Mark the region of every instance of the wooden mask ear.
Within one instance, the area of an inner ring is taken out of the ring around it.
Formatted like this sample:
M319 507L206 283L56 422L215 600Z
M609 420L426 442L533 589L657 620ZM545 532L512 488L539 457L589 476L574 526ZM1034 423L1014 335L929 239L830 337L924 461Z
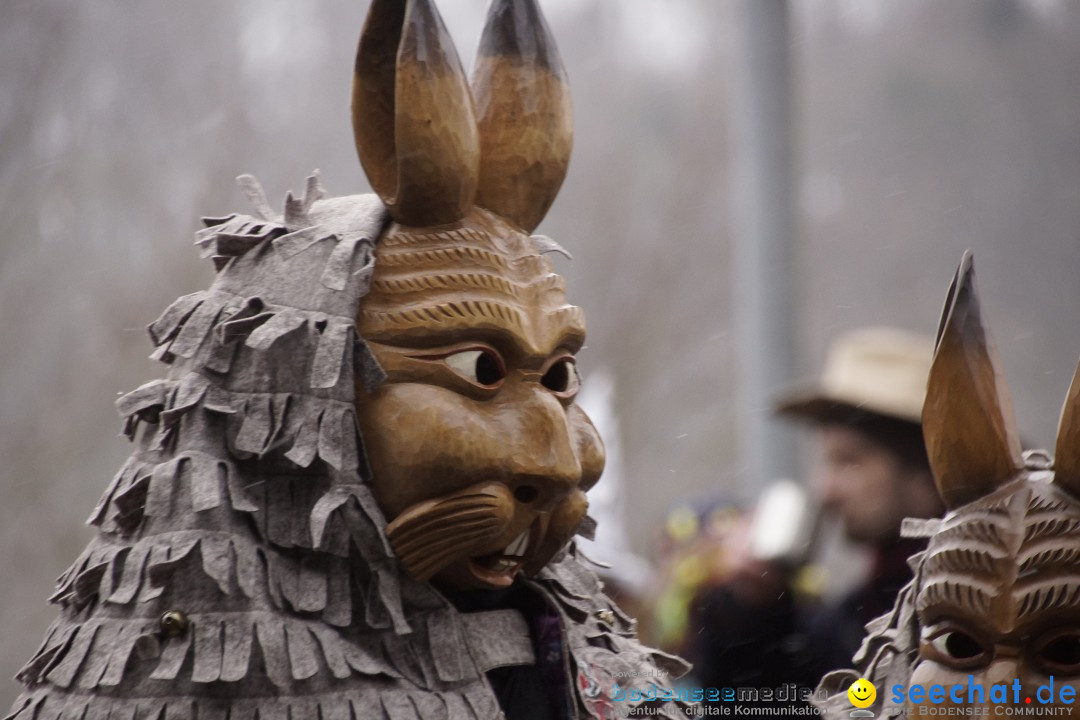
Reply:
M513 222L526 232L531 232L541 221L554 200L566 174L572 145L572 115L570 93L565 71L549 29L535 0L493 0L481 41L472 83L479 121L481 148L480 176L477 204Z
M1021 449L1016 430L1011 400L1001 373L995 346L981 318L971 253L966 251L949 290L938 331L934 360L930 371L922 421L928 455L940 495L948 508L952 509L988 494L1015 475L1021 466Z
M1054 465L1054 483L1063 488L1075 497L1080 498L1080 365L1074 375L1063 407L1058 429Z
M474 109L466 78L450 38L432 0L373 0L360 40L354 73L352 106L353 128L361 163L372 186L400 225L427 227L461 220L474 203L478 171L479 143Z

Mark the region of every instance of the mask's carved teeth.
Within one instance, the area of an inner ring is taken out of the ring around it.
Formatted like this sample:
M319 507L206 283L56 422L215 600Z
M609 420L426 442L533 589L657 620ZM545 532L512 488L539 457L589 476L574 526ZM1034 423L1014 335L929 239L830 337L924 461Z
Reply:
M523 564L522 558L504 556L500 553L470 559L469 564L473 574L477 578L494 587L509 587Z
M502 551L504 556L510 556L520 558L524 556L528 548L529 540L529 530L526 529Z
M540 545L541 524L535 522L515 537L504 549L487 555L472 557L467 560L473 576L489 586L496 587L509 587L525 564L527 554Z
M471 558L469 562L474 576L493 586L500 587L509 586L524 563L525 555L532 544L530 540L532 533L531 528L525 530L501 551L489 555Z

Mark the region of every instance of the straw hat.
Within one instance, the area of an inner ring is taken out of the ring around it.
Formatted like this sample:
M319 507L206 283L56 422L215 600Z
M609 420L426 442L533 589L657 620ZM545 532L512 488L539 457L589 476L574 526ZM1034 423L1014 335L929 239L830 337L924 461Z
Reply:
M870 327L849 332L835 339L830 345L824 371L819 380L794 386L777 398L776 409L779 413L817 422L841 421L857 412L869 413L919 424L933 352L933 338L887 327Z

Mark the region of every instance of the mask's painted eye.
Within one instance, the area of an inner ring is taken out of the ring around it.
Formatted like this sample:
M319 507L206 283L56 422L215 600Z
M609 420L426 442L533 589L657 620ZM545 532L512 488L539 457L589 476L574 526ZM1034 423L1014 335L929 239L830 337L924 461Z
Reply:
M502 359L493 351L485 349L471 349L447 355L444 360L451 368L470 381L489 387L495 386L505 378L506 372Z
M553 364L541 378L541 384L556 393L568 395L578 391L580 381L573 358L563 358Z
M1073 629L1054 635L1044 642L1036 653L1038 661L1049 670L1060 675L1075 675L1080 674L1080 631Z
M989 657L986 648L977 638L967 632L954 628L945 628L929 639L928 644L932 653L942 662L953 667L971 667L979 664Z

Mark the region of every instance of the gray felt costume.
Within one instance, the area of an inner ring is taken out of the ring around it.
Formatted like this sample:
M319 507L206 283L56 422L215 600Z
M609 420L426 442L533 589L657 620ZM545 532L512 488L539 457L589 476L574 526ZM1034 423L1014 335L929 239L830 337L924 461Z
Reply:
M177 299L149 329L158 359L170 366L167 378L146 384L117 401L136 449L89 518L99 533L61 579L53 600L63 608L38 651L17 677L26 687L9 717L21 720L192 719L498 718L502 716L484 671L534 661L528 624L515 609L462 614L429 585L416 582L400 570L383 533L384 520L365 482L366 468L354 411L356 377L371 389L383 375L353 324L371 278L374 246L387 220L384 208L374 195L324 199L316 176L309 179L304 198L287 197L283 217L275 217L254 179L241 178L257 214L208 219L196 239L219 272L210 289ZM632 623L602 592L596 577L571 548L529 582L557 612L562 624L566 681L577 716L613 717L612 685L646 688L685 671L683 662L638 644ZM659 703L665 717L684 717L684 702Z

